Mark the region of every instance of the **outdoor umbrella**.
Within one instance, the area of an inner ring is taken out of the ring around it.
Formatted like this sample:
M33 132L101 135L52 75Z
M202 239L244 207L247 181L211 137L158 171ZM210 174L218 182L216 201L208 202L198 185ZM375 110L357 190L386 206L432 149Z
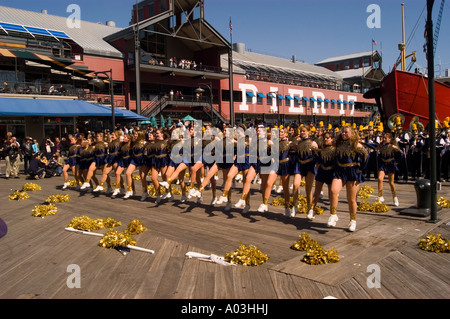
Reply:
M181 119L181 121L197 121L196 119L189 115Z

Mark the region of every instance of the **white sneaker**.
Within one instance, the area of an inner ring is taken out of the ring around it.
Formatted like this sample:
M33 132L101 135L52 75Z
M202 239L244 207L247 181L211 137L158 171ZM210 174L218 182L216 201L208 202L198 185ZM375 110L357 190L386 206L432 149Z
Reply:
M169 183L165 181L163 181L159 183L159 185L165 187L163 188L169 189L170 187Z
M218 199L216 196L215 198L213 198L210 204L211 205L215 205L217 203Z
M250 210L250 205L246 205L242 211L243 214L244 212L244 214L249 212Z
M232 207L232 204L229 202L228 202L225 207L224 210L225 211L230 211Z
M98 185L93 191L93 192L97 192L102 191L104 190L103 186Z
M355 220L351 220L349 224L348 230L351 232L354 232L356 229L356 222Z
M257 211L262 213L267 212L268 212L268 205L264 204L261 204L258 209Z
M66 188L70 186L70 183L69 182L65 182L62 188L63 190L68 189Z
M399 206L399 202L398 197L394 197L394 204L397 208Z
M285 215L286 217L290 217L291 213L291 209L286 207L285 210Z
M161 197L161 199L170 199L172 196L173 195L169 192L164 193Z
M385 200L383 196L379 197L378 198L378 202L383 203L384 203Z
M83 190L90 187L90 184L88 183L83 183L81 187L79 188L82 190Z
M124 197L122 198L127 199L132 196L133 196L133 191L127 191L124 196Z
M298 212L298 208L297 206L293 206L290 210L290 217L295 217Z
M113 193L112 196L113 197L115 197L120 194L120 189L118 188L116 188Z
M228 198L225 196L220 196L217 201L216 204L220 204L229 202L228 201Z
M188 198L196 197L200 197L201 195L201 194L197 189L193 188L191 188L188 193Z
M246 205L246 201L242 199L240 199L234 206L237 208L244 208Z
M327 222L328 227L335 227L338 220L338 216L336 215L332 215L329 217L328 224Z
M279 185L276 191L277 194L278 192L278 194L283 192L283 186L280 185L280 187Z
M187 201L187 197L186 196L182 196L181 199L181 203L185 203Z
M314 220L315 218L314 214L314 210L312 209L311 208L308 212L307 217L309 220Z
M145 201L149 195L148 192L144 192L141 197L140 200L141 201Z

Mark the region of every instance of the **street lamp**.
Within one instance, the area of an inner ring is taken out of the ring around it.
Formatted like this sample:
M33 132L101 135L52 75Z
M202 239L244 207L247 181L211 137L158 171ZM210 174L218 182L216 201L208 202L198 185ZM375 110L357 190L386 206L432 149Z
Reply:
M95 72L93 73L97 76L89 82L92 84L97 87L101 89L105 87L105 81L98 78L98 74L102 74L106 76L109 82L110 88L109 86L110 93L112 116L112 130L116 129L115 128L115 114L114 97L113 84L113 80L112 69L108 70L110 71L101 71Z
M202 94L206 91L200 86L204 86L208 88L210 92L210 100L211 116L211 125L213 125L213 97L212 86L212 82L208 82L210 83L199 83L199 87L196 89L195 90L196 93Z

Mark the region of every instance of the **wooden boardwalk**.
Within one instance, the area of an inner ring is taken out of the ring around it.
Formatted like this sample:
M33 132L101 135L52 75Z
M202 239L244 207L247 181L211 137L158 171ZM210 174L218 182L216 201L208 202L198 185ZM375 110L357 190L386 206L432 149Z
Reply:
M140 203L140 183L137 187L139 197L130 200L112 199L104 194L96 195L73 190L61 191L62 177L35 181L22 179L0 180L0 197L2 201L0 216L8 225L8 234L0 240L0 298L25 299L29 298L50 299L305 299L320 299L329 296L341 299L389 299L418 298L446 299L450 297L449 255L426 252L418 248L418 240L429 232L439 233L450 238L450 209L441 209L438 223L428 223L429 218L400 215L398 211L416 204L413 182L403 185L397 184L400 206L386 213L358 213L357 232L347 232L348 216L344 190L338 209L339 219L337 227L329 229L326 225L329 215L327 195L320 205L326 212L311 223L304 214L291 219L284 216L282 207L270 207L270 212L263 214L256 212L260 200L259 185L253 185L252 212L244 214L237 208L225 213L223 206L215 207L190 201L184 204L179 202L180 196L175 196L175 201L155 205L150 198ZM83 215L94 218L111 217L122 222L121 231L132 219L138 219L149 229L135 237L138 246L155 250L155 255L131 250L124 256L119 251L99 247L97 237L76 234L64 230L71 219ZM270 257L269 261L259 267L227 266L186 258L185 254L190 251L222 256L235 250L241 243L255 245ZM328 249L335 247L340 256L340 263L313 266L300 261L305 253L290 249L291 245L304 231ZM70 194L70 202L57 204L58 214L41 219L30 216L33 207L43 202L47 196L61 193ZM7 196L26 182L35 182L43 187L43 191L29 192L30 198L22 201L9 201ZM68 288L69 265L79 265L81 288ZM367 271L369 265L379 265L381 288L374 288L366 282L372 273ZM438 195L450 198L450 185L446 182ZM240 183L233 193L233 202L237 201L240 195ZM203 203L210 204L211 192L206 190ZM386 189L385 196L387 204L392 205L392 199ZM364 183L376 188L375 182Z

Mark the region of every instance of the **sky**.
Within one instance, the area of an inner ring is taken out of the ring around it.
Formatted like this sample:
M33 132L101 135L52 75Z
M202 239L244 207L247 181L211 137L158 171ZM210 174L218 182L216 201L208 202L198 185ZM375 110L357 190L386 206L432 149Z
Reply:
M210 0L205 0L205 19L227 39L230 40L229 22L231 17L233 28L233 43L239 42L244 43L247 50L258 53L290 59L294 54L298 60L313 64L330 57L338 56L372 50L372 40L376 42L373 48L383 55L383 69L387 72L391 69L399 57L398 44L402 42L401 3L405 3L405 26L406 40L410 39L406 54L416 51L417 63L414 67L427 68L427 63L423 47L425 43L424 34L426 15L426 0ZM37 1L27 0L0 0L0 5L39 12L45 8L49 14L68 17L71 13L66 10L71 3L81 6L81 20L104 23L108 20L114 20L118 27L126 27L130 23L132 6L137 0L41 0ZM435 70L437 76L444 76L444 69L450 69L450 1L446 1L444 8L435 58ZM435 25L442 0L435 0L432 20ZM370 5L378 5L379 10L373 10ZM412 34L417 24L416 33Z

